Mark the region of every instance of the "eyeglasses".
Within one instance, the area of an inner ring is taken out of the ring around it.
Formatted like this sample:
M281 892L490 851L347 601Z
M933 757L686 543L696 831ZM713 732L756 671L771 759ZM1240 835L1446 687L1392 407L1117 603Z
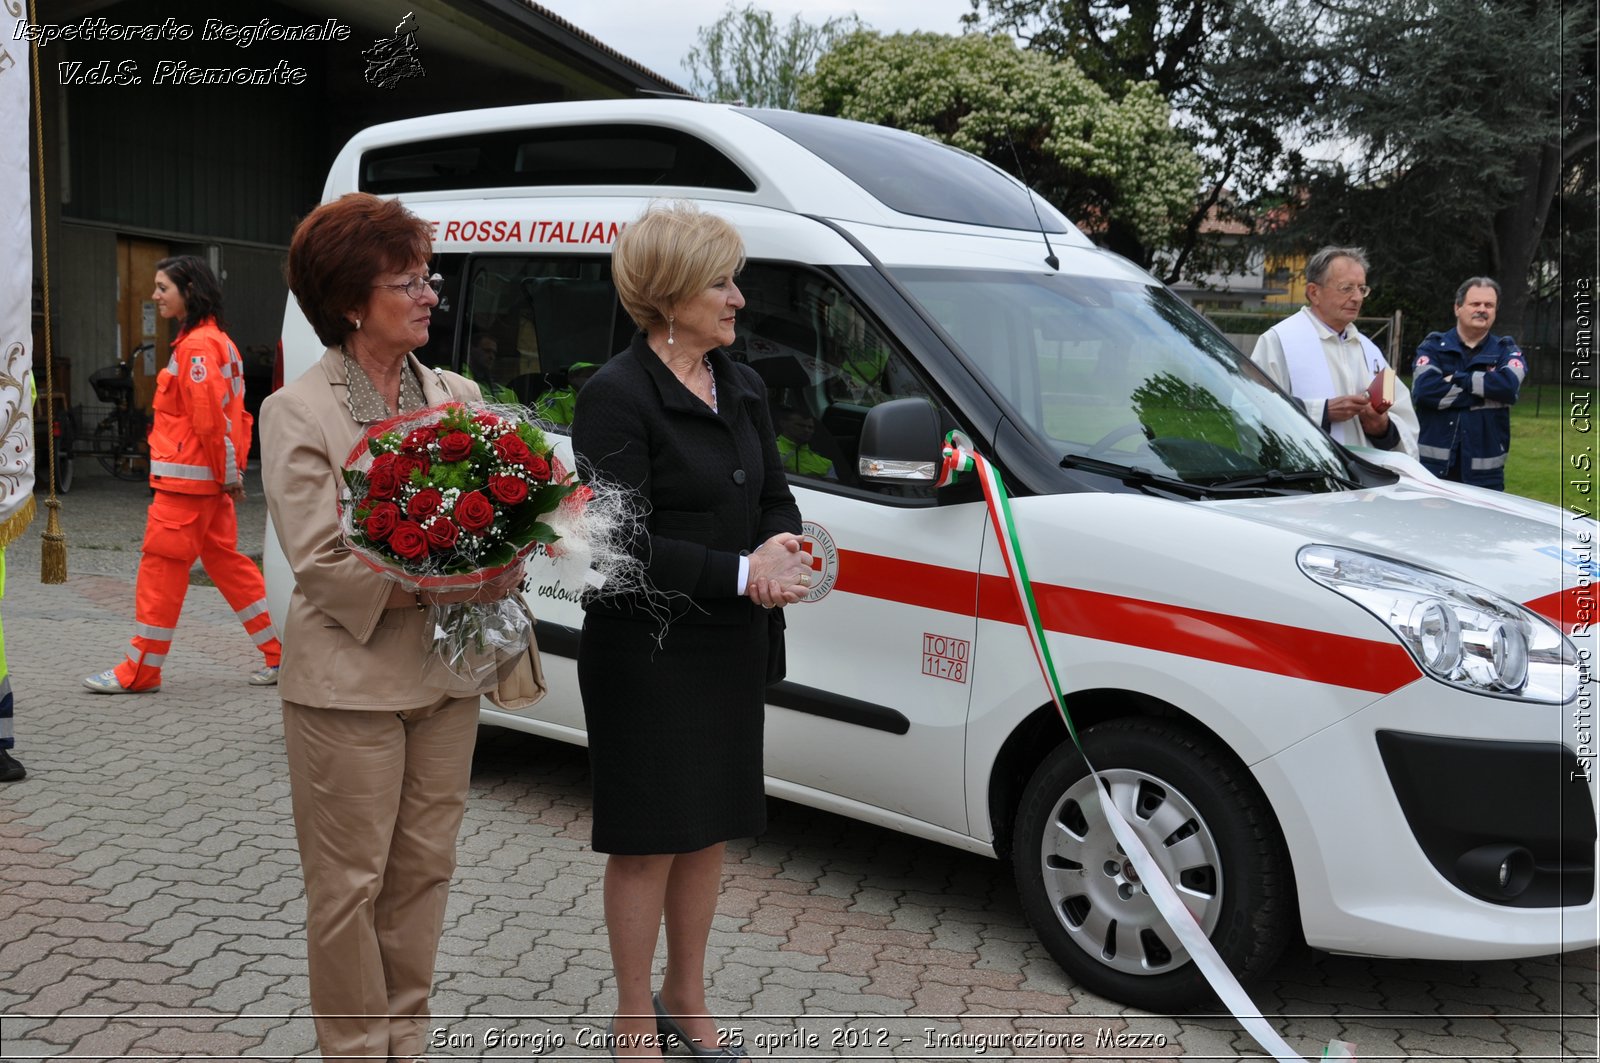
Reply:
M416 276L403 284L375 284L373 288L384 288L403 292L414 301L419 301L423 298L425 289L430 289L437 295L442 289L443 278L437 273L427 277Z
M1362 298L1366 298L1371 294L1372 290L1370 286L1363 284L1359 285L1345 284L1332 289L1341 297L1349 297L1350 295L1359 293ZM1317 285L1320 287L1330 287L1323 285Z

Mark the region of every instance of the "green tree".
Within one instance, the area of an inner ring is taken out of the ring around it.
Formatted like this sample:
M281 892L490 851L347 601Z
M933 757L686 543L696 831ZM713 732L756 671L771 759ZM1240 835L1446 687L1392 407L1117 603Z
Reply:
M1252 48L1300 57L1295 63L1256 66L1257 93L1274 100L1307 145L1321 145L1331 161L1288 155L1291 181L1303 188L1288 226L1275 240L1303 249L1330 242L1364 244L1373 260L1374 309L1417 308L1433 329L1449 323L1453 289L1470 274L1492 274L1504 287L1496 330L1518 334L1536 278L1552 273L1555 223L1552 208L1563 188L1593 186L1594 107L1592 81L1595 15L1594 4L1551 0L1394 0L1386 4L1335 6L1324 0L1284 0L1242 29Z
M1149 81L1174 110L1178 132L1202 160L1204 175L1172 241L1157 255L1155 266L1168 282L1238 265L1249 247L1237 242L1220 242L1201 229L1207 218L1215 216L1253 227L1258 216L1246 206L1257 196L1275 186L1283 153L1283 122L1273 100L1260 98L1250 75L1252 62L1279 59L1269 55L1240 56L1234 31L1240 16L1255 6L1243 0L974 0L966 22L1017 37L1029 50L1074 62L1093 81L1117 97L1133 85Z
M1199 173L1198 160L1171 130L1169 107L1151 83L1134 83L1116 100L1089 80L1074 63L1022 50L1010 38L977 34L951 36L928 33L884 35L864 30L841 40L821 58L799 89L801 109L913 131L971 152L1020 177L1111 248L1144 265L1189 214Z
M781 26L771 12L749 4L739 9L731 3L717 21L696 31L698 43L687 55L684 62L691 79L691 89L710 100L744 103L753 106L792 109L796 106L798 81L837 40L863 27L855 14L831 18L815 25L796 15Z

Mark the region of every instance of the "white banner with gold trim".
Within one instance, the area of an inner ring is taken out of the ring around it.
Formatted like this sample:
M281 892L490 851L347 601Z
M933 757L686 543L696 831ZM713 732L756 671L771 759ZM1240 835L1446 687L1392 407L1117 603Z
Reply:
M30 95L28 43L19 40L18 23L24 21L23 0L0 0L0 549L19 536L34 514L33 493L35 473L33 406L28 379L32 365L31 309L32 305L32 240L30 201L29 146Z

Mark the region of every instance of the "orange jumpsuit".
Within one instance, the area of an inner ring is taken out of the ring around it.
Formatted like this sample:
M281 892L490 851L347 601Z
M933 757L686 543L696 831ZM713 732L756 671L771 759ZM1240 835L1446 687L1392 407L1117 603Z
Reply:
M197 557L271 667L278 665L282 649L268 611L263 577L257 565L238 551L236 506L225 488L240 482L249 451L253 419L245 409L243 363L234 344L210 318L177 339L172 358L158 378L149 443L153 500L149 508L136 589L136 628L127 658L115 668L117 680L128 690L144 690L160 685L160 675L188 589L190 569Z

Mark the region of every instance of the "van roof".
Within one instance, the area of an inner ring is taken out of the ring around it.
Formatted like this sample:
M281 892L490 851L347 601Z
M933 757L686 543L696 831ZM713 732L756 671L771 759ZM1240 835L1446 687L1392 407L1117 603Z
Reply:
M758 205L796 213L895 227L1046 231L1070 244L1089 245L1065 217L1011 176L975 156L907 132L827 116L676 100L612 100L518 106L441 114L378 125L358 133L339 154L330 171L325 199L355 189L410 199L457 198L469 190L474 198L567 196L684 197Z

